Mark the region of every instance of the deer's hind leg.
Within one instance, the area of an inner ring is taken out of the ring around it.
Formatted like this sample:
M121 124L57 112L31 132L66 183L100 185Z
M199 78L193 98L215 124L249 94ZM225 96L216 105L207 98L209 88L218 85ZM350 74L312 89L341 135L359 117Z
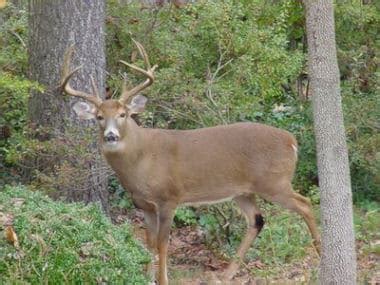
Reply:
M319 255L320 255L320 238L319 233L314 215L312 210L312 206L309 199L295 192L294 191L290 183L283 183L276 188L276 195L270 195L262 196L267 200L279 204L285 208L293 211L297 213L302 216L306 223L313 239L313 243Z
M247 221L247 226L246 233L237 251L236 256L230 264L225 272L224 276L227 280L231 280L234 276L239 267L241 262L244 258L246 253L250 247L252 243L259 233L264 225L264 220L256 204L255 197L252 193L249 195L245 195L239 196L234 198L234 200L242 212L245 216Z

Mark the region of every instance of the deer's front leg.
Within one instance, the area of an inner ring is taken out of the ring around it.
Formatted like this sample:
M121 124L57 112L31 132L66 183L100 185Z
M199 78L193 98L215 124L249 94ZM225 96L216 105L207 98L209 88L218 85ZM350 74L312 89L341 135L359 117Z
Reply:
M155 210L150 210L148 211L144 211L144 218L146 226L146 242L148 249L151 253L153 258L152 260L153 261L148 264L147 269L147 273L154 281L155 277L155 266L157 251L157 247L158 225L158 216Z
M159 221L159 228L157 242L158 242L159 262L159 285L168 285L167 268L167 257L168 243L171 225L173 220L175 207L167 205L159 206L159 215L158 213Z

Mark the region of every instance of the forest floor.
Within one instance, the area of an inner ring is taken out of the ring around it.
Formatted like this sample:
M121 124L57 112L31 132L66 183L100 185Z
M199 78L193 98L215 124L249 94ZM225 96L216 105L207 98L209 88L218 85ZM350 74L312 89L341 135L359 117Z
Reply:
M172 228L169 247L169 258L170 262L169 269L171 284L185 285L196 284L202 285L225 284L265 285L270 284L318 284L317 278L318 274L319 257L312 246L306 249L306 255L302 260L298 260L285 265L283 264L274 266L262 263L259 259L241 265L240 269L233 280L228 282L222 281L222 274L228 265L228 260L216 252L211 250L206 246L204 234L198 227L190 226L178 228ZM373 253L369 253L365 251L362 242L357 242L359 284L380 285L380 256ZM138 210L133 210L126 214L119 213L115 218L117 223L123 222L129 220L133 226L135 235L140 240L144 243L145 235L145 228L143 220L143 214ZM370 241L379 245L380 240Z

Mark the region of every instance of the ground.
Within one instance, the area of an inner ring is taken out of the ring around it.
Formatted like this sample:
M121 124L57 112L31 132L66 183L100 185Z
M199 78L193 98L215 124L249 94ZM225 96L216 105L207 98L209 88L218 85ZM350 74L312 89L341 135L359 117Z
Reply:
M200 228L196 226L188 226L179 228L172 228L170 237L169 254L170 261L169 270L171 284L185 285L190 284L198 284L203 285L210 284L244 284L249 285L284 284L317 284L319 258L315 251L311 246L305 251L307 253L303 259L280 267L273 270L272 266L263 263L259 260L250 261L249 263L243 264L232 282L222 282L220 276L229 263L226 257L218 255L218 253L209 249L205 243L204 234ZM359 284L380 285L380 256L373 253L369 253L365 251L362 242L357 242L359 277ZM145 231L142 212L138 210L132 210L127 213L119 213L114 217L117 224L128 220L134 227L135 236L144 243ZM254 272L260 272L260 278ZM372 241L379 243L380 241Z

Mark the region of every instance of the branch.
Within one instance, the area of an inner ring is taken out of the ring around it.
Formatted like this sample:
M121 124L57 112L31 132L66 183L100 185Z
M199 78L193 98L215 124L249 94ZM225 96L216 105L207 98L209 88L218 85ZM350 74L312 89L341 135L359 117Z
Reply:
M11 30L9 30L9 34L10 33L16 37L20 42L24 49L25 47L26 49L26 45L24 41L19 34Z

